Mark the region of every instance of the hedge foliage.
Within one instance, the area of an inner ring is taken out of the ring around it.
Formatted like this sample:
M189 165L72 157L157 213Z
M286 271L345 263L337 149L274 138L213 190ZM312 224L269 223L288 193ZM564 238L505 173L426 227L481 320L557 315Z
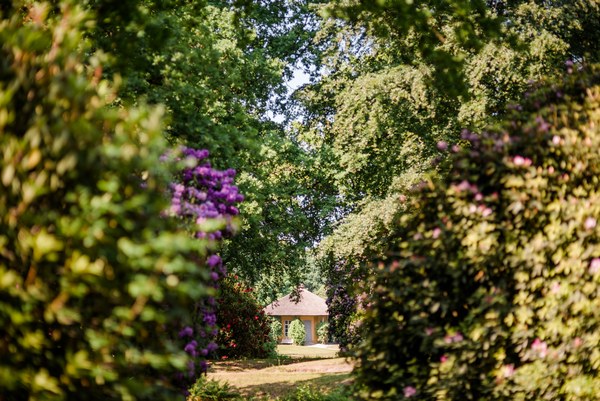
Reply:
M304 345L306 340L306 332L304 324L300 319L294 319L290 324L288 330L288 334L292 341L294 345Z
M160 121L162 113L158 109L109 107L115 98L114 88L101 79L101 60L91 57L81 27L89 24L88 15L76 6L65 2L59 8L36 2L0 18L0 328L0 400L40 400L175 399L181 391L174 384L175 372L187 369L188 358L177 338L177 330L186 323L196 301L207 294L208 271L196 263L204 257L204 243L176 230L175 222L163 215L169 204L166 194L168 172L159 158L165 151Z
M357 392L363 399L474 400L596 400L600 398L600 171L600 71L596 68L593 72L566 74L565 82L528 93L523 104L515 106L503 125L480 134L465 131L463 136L471 145L451 156L452 166L448 180L425 182L414 195L411 206L415 212L398 220L394 244L387 259L380 262L378 275L371 283L373 291L362 327L363 341L357 352L356 378Z

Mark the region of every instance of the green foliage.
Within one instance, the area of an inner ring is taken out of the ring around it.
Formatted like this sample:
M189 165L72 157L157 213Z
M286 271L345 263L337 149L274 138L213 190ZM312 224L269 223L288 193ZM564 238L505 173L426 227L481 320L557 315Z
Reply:
M252 290L246 287L230 276L220 282L220 292L216 314L219 331L217 338L219 346L219 355L231 358L265 358L274 354L276 345L271 339L271 333L270 318L266 315L252 294Z
M236 391L226 382L222 383L216 380L208 379L205 375L201 375L189 390L189 395L186 401L216 401L231 400L241 398L240 394Z
M349 289L354 286L358 266L381 255L398 216L412 212L411 204L405 201L411 189L429 174L447 174L444 148L450 145L463 146L461 128L481 129L502 119L508 104L520 98L532 81L557 79L563 74L566 60L574 60L578 64L598 60L598 3L592 0L564 1L539 1L535 0L470 2L460 1L351 1L329 1L323 7L320 31L317 36L324 73L310 85L301 88L295 96L304 109L300 136L321 152L331 169L343 208L336 209L332 234L320 243L321 257L328 260L330 295L335 297L340 288ZM332 299L333 309L351 309L337 306ZM351 321L349 315L338 321ZM340 327L332 320L336 333Z
M414 213L399 219L388 256L378 264L376 277L371 283L373 290L361 329L364 341L357 350L356 385L361 398L393 400L414 397L420 400L530 400L535 399L596 400L600 395L600 357L597 351L600 310L598 291L600 280L600 181L600 69L567 77L562 86L548 84L543 90L529 93L523 105L516 105L501 126L478 135L465 132L472 146L451 156L452 166L448 179L425 181L411 203Z
M286 396L281 399L281 401L347 401L352 398L347 393L344 388L338 388L328 393L324 393L318 389L316 389L306 385L297 388L293 393Z
M101 59L83 57L91 53L81 28L91 22L82 8L66 2L52 9L46 3L19 4L19 12L8 12L0 21L0 261L0 325L4 333L0 341L0 400L38 400L175 399L180 390L174 385L175 373L184 370L189 359L175 338L180 325L189 324L189 312L200 298L207 294L208 270L200 266L206 244L178 231L175 222L164 217L169 202L165 194L169 173L159 159L166 149L163 141L160 108L108 108L116 94L109 83L100 79Z
M329 323L325 322L320 322L317 327L317 337L319 342L323 344L329 342Z
M304 345L306 338L306 332L304 324L300 319L294 319L290 324L288 330L288 336L291 338L294 345Z
M279 318L272 318L271 321L270 328L270 332L271 340L277 343L280 339L282 337L282 333L283 327L281 322Z
M240 172L236 181L246 198L240 206L242 221L240 234L226 242L221 254L229 270L256 289L263 300L267 291L277 287L281 276L287 274L296 285L300 280L298 272L303 265L304 249L310 246L321 236L328 211L335 203L331 197L330 181L315 164L314 157L306 152L281 126L265 118L267 112L283 106L274 101L274 96L286 92L283 77L289 69L290 57L299 54L299 50L310 38L295 34L305 28L298 11L294 11L294 23L289 18L292 9L307 7L298 3L282 5L281 1L249 2L164 0L133 0L111 7L114 1L102 0L89 5L102 20L93 35L94 45L113 55L109 73L120 73L124 81L119 102L137 102L141 96L152 104L165 104L169 119L167 134L169 141L211 151L211 161L217 169L234 168Z

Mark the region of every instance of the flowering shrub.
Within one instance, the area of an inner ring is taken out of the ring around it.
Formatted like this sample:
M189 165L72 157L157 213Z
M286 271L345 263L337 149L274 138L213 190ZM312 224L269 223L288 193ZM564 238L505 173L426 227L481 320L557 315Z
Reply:
M217 311L217 320L220 326L217 341L219 345L219 356L231 358L266 358L274 353L275 343L271 339L271 333L270 318L264 314L262 308L255 299L251 290L229 276L221 282Z
M355 370L357 391L364 399L473 400L596 400L600 398L600 354L597 347L600 324L600 180L600 75L596 72L567 77L565 84L529 94L524 104L516 107L501 127L478 135L465 130L464 137L472 146L451 156L453 166L446 182L425 182L414 196L414 214L398 220L396 238L386 260L382 260L372 284L374 289L362 328L363 342L355 353L359 361Z
M232 169L221 171L213 169L207 160L209 151L183 147L175 156L176 160L183 161L185 166L176 177L176 181L171 184L171 215L181 221L185 227L191 229L193 236L214 249L220 240L233 234L235 230L235 217L239 212L235 205L244 199L233 182L236 172ZM185 327L178 335L186 341L185 350L196 362L189 366L188 379L194 379L197 371L205 372L207 368L206 359L215 353L218 347L215 341L219 331L217 327L217 309L215 298L208 297L201 300L195 307L195 327ZM215 289L219 287L219 281L226 276L226 269L219 255L213 253L207 257L205 264L210 270L210 278ZM221 297L227 297L229 288L225 285L222 289Z

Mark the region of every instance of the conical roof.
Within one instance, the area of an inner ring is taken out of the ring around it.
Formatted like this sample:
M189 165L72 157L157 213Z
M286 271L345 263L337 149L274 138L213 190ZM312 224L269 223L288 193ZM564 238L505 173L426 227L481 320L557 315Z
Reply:
M325 300L317 295L309 291L306 288L302 287L299 289L300 293L300 299L296 304L295 300L291 299L291 293L281 298L264 308L265 313L272 316L328 316L328 309Z

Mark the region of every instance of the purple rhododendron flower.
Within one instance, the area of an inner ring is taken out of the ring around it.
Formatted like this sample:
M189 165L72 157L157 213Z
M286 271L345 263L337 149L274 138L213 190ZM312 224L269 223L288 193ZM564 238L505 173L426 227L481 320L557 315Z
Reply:
M193 334L193 329L191 328L192 327L186 326L179 332L179 336L180 338L187 337L191 337Z

